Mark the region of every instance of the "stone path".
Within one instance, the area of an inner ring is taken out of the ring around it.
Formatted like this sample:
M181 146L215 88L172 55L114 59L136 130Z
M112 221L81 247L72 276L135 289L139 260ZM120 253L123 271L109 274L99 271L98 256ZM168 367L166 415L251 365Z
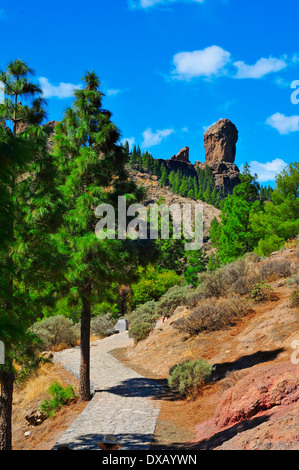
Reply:
M158 398L162 391L162 387L154 381L145 378L123 364L109 353L113 349L127 347L131 342L126 331L105 339L93 342L91 346L91 381L94 394L93 398L84 410L60 439L54 448L62 444L68 444L73 450L98 450L97 442L101 440L105 434L113 434L122 444L122 450L146 450L150 447L160 409ZM80 356L80 348L73 348L55 354L55 360L60 363L72 374L78 378L79 374Z

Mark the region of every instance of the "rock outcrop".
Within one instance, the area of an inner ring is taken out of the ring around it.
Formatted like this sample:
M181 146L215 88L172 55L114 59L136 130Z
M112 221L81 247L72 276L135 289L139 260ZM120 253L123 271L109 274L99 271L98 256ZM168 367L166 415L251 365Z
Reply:
M236 144L238 140L238 131L236 127L230 120L226 119L221 119L209 128L204 135L204 144L205 148L206 162L208 165L221 162L234 163L236 155Z
M225 392L220 400L213 419L200 424L197 428L197 438L202 449L241 450L294 449L299 449L298 441L299 423L299 365L292 365L290 361L275 364L261 366L250 372L235 385Z
M234 163L222 162L216 162L212 163L207 164L210 168L214 178L216 188L219 189L223 188L225 193L225 194L229 194L233 192L234 187L240 183L240 171L238 167ZM194 166L198 166L202 170L204 170L207 163L198 163Z
M214 176L215 184L218 189L223 188L226 194L231 193L234 187L240 183L240 173L239 169L235 164L236 150L236 146L238 139L238 131L235 125L228 119L221 119L209 128L206 132L204 136L205 155L206 159L205 163L196 162L195 165L204 170L206 164L208 164Z
M191 162L189 160L189 147L184 147L178 154L173 156L170 160L173 161L179 161L187 163Z
M223 190L226 195L232 193L234 187L240 183L240 173L239 168L235 165L236 149L236 144L238 140L238 131L235 125L229 119L221 119L207 130L204 136L204 141L206 160L202 163L196 160L195 164L190 163L189 156L189 147L184 147L179 153L168 160L160 159L159 161L164 164L168 172L175 171L180 171L182 175L194 177L197 176L197 167L204 171L207 164L210 168L214 178L216 189Z

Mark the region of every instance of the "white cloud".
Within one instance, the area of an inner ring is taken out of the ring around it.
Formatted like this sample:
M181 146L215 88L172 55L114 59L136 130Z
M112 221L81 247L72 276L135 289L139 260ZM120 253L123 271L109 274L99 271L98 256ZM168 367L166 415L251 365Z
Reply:
M108 89L106 93L108 97L109 96L114 96L120 94L122 91L118 89Z
M239 79L250 78L257 79L261 78L270 73L277 72L282 70L287 67L287 63L285 59L269 58L263 58L259 59L254 65L248 65L242 61L238 61L233 64L238 70L238 71L235 77Z
M39 82L43 91L44 97L47 98L53 98L53 97L61 99L68 98L73 96L76 89L80 89L83 87L80 85L76 85L69 83L60 82L59 85L52 85L47 78L43 77L39 77Z
M143 132L143 140L144 138L142 145L143 148L148 148L153 146L158 145L162 142L162 140L166 138L170 135L174 133L174 129L168 129L158 130L155 132L151 131L153 130L149 128Z
M278 158L271 161L272 162L261 163L257 161L253 161L249 162L251 174L257 174L259 178L257 178L260 183L263 183L271 181L275 181L276 175L282 172L287 165L288 164L281 159ZM240 170L243 171L244 165L241 165Z
M225 73L224 68L230 61L231 54L229 52L218 46L214 45L206 48L202 50L198 50L190 52L182 52L175 55L173 59L175 69L173 73L176 78L185 80L189 80L196 77L210 77Z
M190 80L197 77L200 77L208 79L217 76L228 76L235 79L260 79L269 74L282 71L289 66L294 65L295 61L294 55L291 59L286 56L279 59L274 57L266 58L260 58L254 65L249 65L244 61L237 61L233 62L231 53L216 45L200 50L181 52L174 55L173 62L175 67L172 73L172 78L183 80ZM279 80L277 83L280 84Z
M150 8L154 6L171 4L172 3L180 3L178 2L185 3L204 3L204 0L129 0L129 6L132 8L139 8L146 9Z
M275 113L267 119L266 124L274 128L280 132L280 134L288 134L292 132L296 132L299 131L299 116L297 115L290 116L286 116L280 113Z

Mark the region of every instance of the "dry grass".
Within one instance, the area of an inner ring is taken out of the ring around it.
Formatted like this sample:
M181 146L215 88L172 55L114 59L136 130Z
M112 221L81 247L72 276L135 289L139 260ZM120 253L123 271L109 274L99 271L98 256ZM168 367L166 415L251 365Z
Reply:
M38 373L33 376L20 386L16 387L16 394L19 399L22 403L22 408L26 408L28 404L34 401L35 402L43 401L46 398L48 398L48 390L51 384L58 379L57 375L57 371L56 367L52 364L45 364L39 369ZM64 387L69 383L64 382L60 376L59 380Z

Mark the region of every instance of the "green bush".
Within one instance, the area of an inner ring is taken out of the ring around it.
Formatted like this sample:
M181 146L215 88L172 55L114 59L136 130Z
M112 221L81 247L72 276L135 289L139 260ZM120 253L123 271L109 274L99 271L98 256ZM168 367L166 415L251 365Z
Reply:
M96 335L100 337L106 337L112 334L113 332L113 328L118 320L114 319L110 312L106 314L97 316L91 320L91 332Z
M132 326L129 331L129 336L133 338L134 338L135 343L137 343L147 338L153 329L154 326L153 323L148 322L144 321L140 321Z
M168 290L166 294L164 294L156 304L156 311L158 316L167 317L171 317L176 309L178 307L182 305L186 305L189 297L192 292L193 292L191 286L177 286Z
M156 323L158 316L156 309L156 302L150 301L138 307L130 314L128 318L129 322L129 337L134 338L134 342L139 342L147 337L153 329Z
M279 251L283 246L285 242L285 239L274 234L264 239L260 239L257 246L256 251L260 256L270 256L271 252Z
M72 386L68 386L63 388L60 383L56 381L50 387L48 391L53 398L44 400L40 407L41 411L48 417L53 417L55 414L55 412L65 405L68 404L71 399L77 398Z
M65 317L61 315L46 318L41 321L34 324L31 329L33 333L40 338L43 349L52 349L61 344L65 344L67 347L71 347L75 346L80 336L78 330L74 325L71 319Z
M179 284L181 280L181 278L176 272L171 270L167 270L159 271L151 267L150 266L142 276L139 282L135 284L133 284L131 288L132 292L131 299L131 304L134 309L138 306L150 301L156 301L170 289L170 288Z
M271 298L271 294L273 290L273 289L269 284L261 282L259 282L254 285L252 290L250 296L251 299L257 302L268 300Z
M214 367L201 359L192 361L188 360L180 364L176 365L171 368L169 373L168 384L170 388L181 393L186 397L195 398L199 394L202 387L210 377L214 369Z

